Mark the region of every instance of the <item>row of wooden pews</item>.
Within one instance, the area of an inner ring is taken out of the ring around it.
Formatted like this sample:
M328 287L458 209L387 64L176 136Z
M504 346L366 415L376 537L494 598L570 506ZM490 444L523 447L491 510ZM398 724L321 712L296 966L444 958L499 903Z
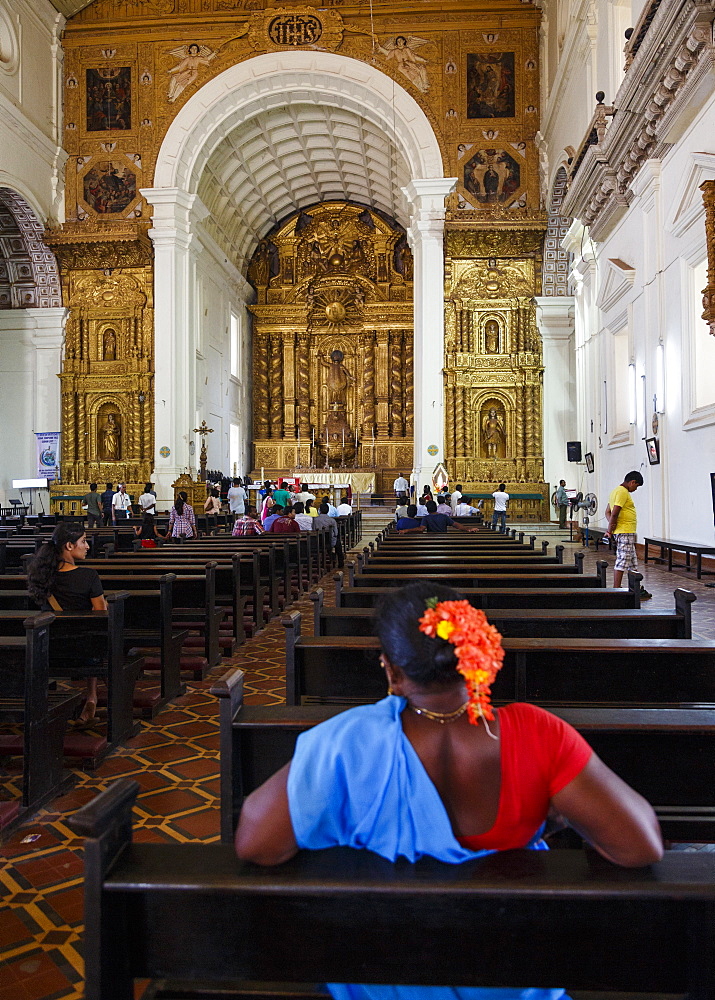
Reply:
M30 536L30 551L22 551L14 572L0 573L0 711L5 735L0 734L0 756L23 756L23 800L0 807L0 828L5 833L66 787L71 778L63 770L65 756L91 769L112 750L136 733L136 716L151 719L168 703L185 692L185 677L200 679L290 603L334 566L328 534L323 530L310 537L270 535L253 538L233 538L227 533L160 548L119 551L110 542L101 557L87 559L101 577L110 610L85 614L39 614L27 591L26 567L44 533ZM68 720L77 713L83 697L69 685L88 676L100 677L100 704L106 704L106 735L100 736L67 728ZM43 625L42 643L35 638L38 620ZM357 526L349 524L351 536Z
M129 1000L134 977L159 978L156 998L323 996L314 983L345 982L508 987L565 983L573 1000L715 999L715 855L667 851L663 861L635 872L618 868L578 847L546 853L509 852L456 867L424 859L416 865L391 864L366 852L341 849L303 853L279 868L265 869L236 861L231 844L242 798L290 759L298 734L350 706L384 697L386 686L372 629L372 610L385 588L423 577L456 585L474 605L485 608L505 636L506 661L493 690L495 703L518 699L544 704L578 728L608 764L654 803L667 837L673 841L715 841L715 643L691 640L692 595L678 590L672 612L642 610L639 601L640 574L631 574L627 592L605 588L605 563L591 576L584 575L582 559L560 571L562 560L535 562L534 546L486 531L471 535L384 537L343 575L336 574L336 608L326 609L321 589L313 591L315 636L302 638L298 613L284 616L287 641L286 706L243 706L243 672L232 670L211 688L220 704L222 845L131 845L131 809L137 786L121 781L70 819L73 830L87 838L85 950L88 1000Z

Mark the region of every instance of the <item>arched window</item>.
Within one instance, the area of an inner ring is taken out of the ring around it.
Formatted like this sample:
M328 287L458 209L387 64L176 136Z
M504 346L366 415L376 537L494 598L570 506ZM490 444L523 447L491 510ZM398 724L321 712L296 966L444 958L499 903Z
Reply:
M561 241L571 227L572 219L561 215L561 208L567 187L567 175L564 167L560 167L556 174L549 206L547 229L544 247L544 259L542 281L543 285L542 292L543 296L567 296L571 294L568 277L570 268L570 254L561 248Z
M62 306L60 280L55 256L44 243L44 227L23 197L9 188L0 187L0 309L35 308L58 308Z

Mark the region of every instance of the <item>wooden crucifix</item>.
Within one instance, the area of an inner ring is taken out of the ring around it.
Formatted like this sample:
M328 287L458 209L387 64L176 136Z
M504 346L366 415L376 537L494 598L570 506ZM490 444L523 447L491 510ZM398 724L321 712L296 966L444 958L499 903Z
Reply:
M200 477L201 481L206 481L207 450L206 447L206 438L208 434L213 433L213 429L208 427L204 418L199 428L194 428L193 433L201 435L200 468Z

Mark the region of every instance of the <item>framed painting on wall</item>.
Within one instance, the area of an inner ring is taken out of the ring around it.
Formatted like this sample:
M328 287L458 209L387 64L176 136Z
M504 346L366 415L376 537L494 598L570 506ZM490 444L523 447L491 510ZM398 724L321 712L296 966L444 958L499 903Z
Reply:
M650 465L655 465L660 464L660 460L659 443L657 437L645 438L645 441L648 458Z
M478 119L511 118L515 116L515 91L514 52L488 52L467 54L467 118Z

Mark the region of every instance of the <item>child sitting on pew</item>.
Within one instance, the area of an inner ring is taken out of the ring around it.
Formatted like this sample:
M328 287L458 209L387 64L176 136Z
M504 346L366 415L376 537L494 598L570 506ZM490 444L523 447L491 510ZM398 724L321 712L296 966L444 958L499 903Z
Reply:
M44 610L73 612L106 611L107 605L100 578L94 569L81 565L86 557L89 547L83 527L72 527L61 522L55 529L50 539L43 544L28 568L28 589L31 597ZM97 677L89 677L87 681L86 701L79 719L83 722L89 722L95 717L97 704Z
M343 712L299 736L292 761L246 798L235 836L238 857L269 866L287 861L299 850L341 846L368 849L392 861L402 856L412 863L424 855L456 864L495 851L523 848L547 850L541 836L550 810L562 815L600 854L617 864L638 868L660 859L663 849L659 826L651 805L610 770L571 726L539 707L517 703L493 710L489 701L490 686L503 661L502 639L483 614L448 588L421 581L387 595L377 612L376 622L390 694L382 701ZM566 997L563 989L501 989L327 984L332 996L341 1000L449 1000L555 1000ZM479 928L465 929L465 948Z

